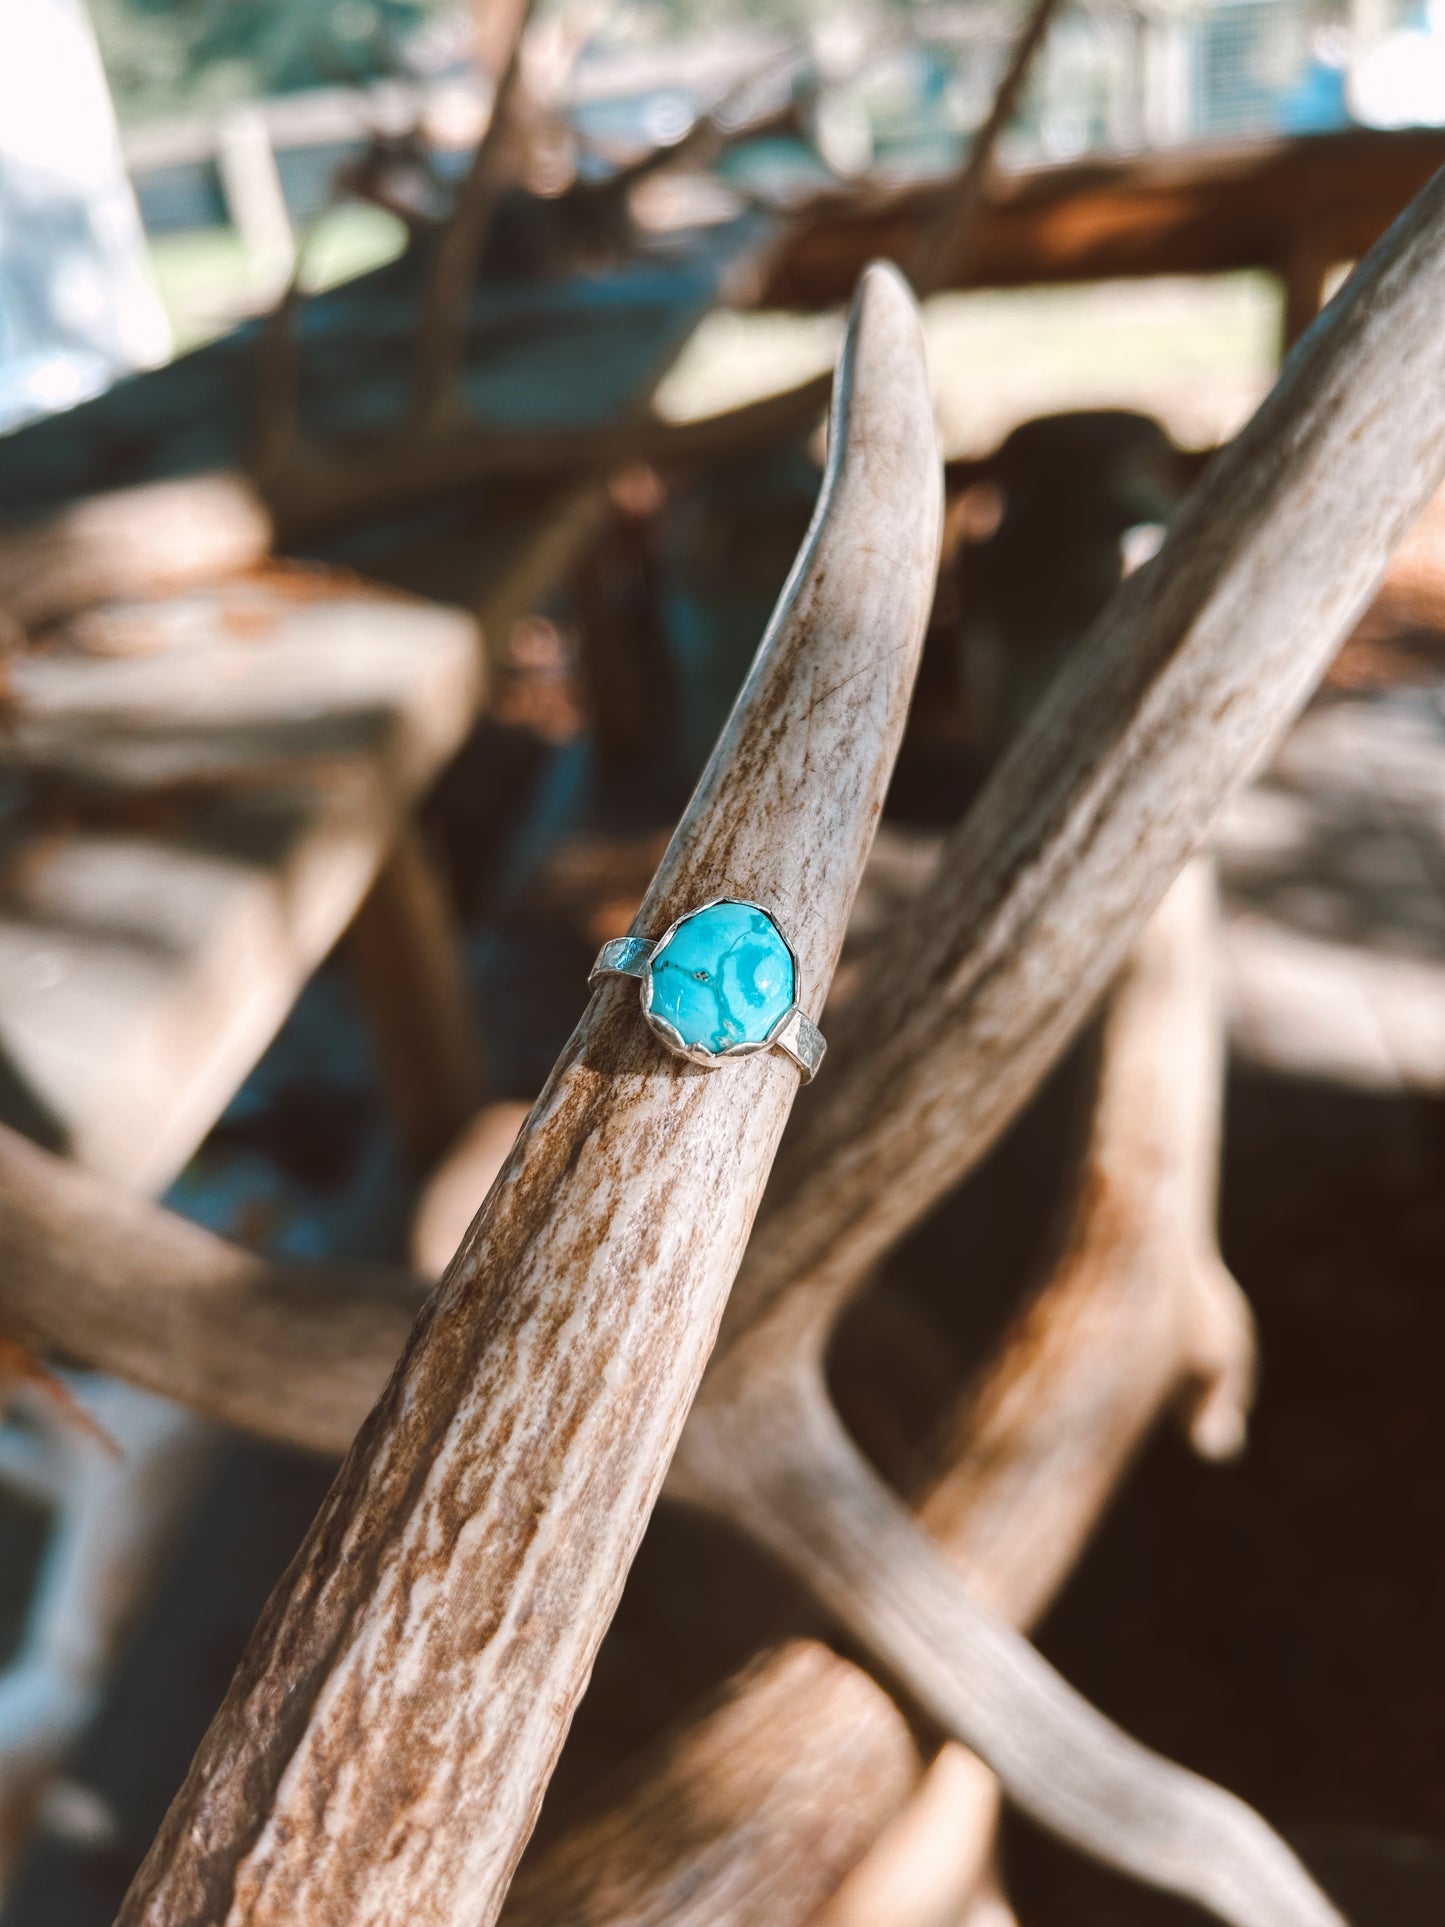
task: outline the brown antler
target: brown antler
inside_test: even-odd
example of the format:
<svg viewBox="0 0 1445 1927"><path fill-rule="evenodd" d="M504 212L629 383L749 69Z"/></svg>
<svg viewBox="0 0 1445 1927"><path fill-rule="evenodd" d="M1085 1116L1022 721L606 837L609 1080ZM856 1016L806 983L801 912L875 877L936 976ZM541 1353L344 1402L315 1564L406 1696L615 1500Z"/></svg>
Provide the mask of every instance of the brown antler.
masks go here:
<svg viewBox="0 0 1445 1927"><path fill-rule="evenodd" d="M0 1126L0 1325L251 1432L326 1452L353 1435L404 1341L422 1298L421 1281L384 1267L283 1265L261 1259L149 1202L118 1192Z"/></svg>
<svg viewBox="0 0 1445 1927"><path fill-rule="evenodd" d="M940 1472L921 1500L920 1521L978 1600L1024 1628L1053 1598L1146 1433L1166 1407L1186 1399L1197 1444L1216 1452L1238 1443L1254 1354L1247 1310L1215 1253L1212 1218L1222 1064L1207 876L1187 871L1149 926L1113 997L1101 1042L1087 1138L1059 1259L972 1393L961 1401L939 1454ZM638 1927L801 1927L913 1791L952 1838L955 1905L961 1908L991 1822L992 1781L953 1746L938 1757L923 1795L913 1739L885 1693L833 1651L796 1638L732 1681L714 1707L638 1766L610 1803L573 1828L519 1876L503 1917L507 1927L537 1927L564 1918L585 1927L625 1921ZM906 1824L899 1851L916 1849L917 1824ZM686 1827L663 1824L675 1812L689 1814Z"/></svg>
<svg viewBox="0 0 1445 1927"><path fill-rule="evenodd" d="M264 1615L235 1683L128 1899L122 1919L176 1927L240 1909L251 1923L480 1922L498 1908L690 1402L799 1080L775 1051L710 1074L668 1058L641 1023L634 998L614 984L594 998L449 1275L438 1289L305 1545ZM800 1003L816 1009L829 980L897 746L933 587L941 512L940 473L916 312L898 276L876 269L861 287L838 384L829 472L815 523L739 701L648 896L638 928L655 933L685 909L723 893L759 900L777 913L798 954Z"/></svg>
<svg viewBox="0 0 1445 1927"><path fill-rule="evenodd" d="M1146 1881L1184 1893L1240 1927L1276 1922L1329 1923L1339 1919L1283 1845L1243 1803L1129 1742L1083 1704L997 1616L961 1586L926 1533L912 1521L848 1438L827 1394L821 1361L839 1303L830 1293L794 1288L784 1293L711 1372L670 1470L669 1491L726 1516L783 1561L936 1721L987 1759L1011 1797L1060 1835ZM1195 1013L1206 889L1190 872L1159 915L1160 929L1111 1029L1112 1052L1101 1084L1077 1257L1087 1271L1146 1254L1147 1269L1173 1264L1187 1281L1169 1313L1212 1317L1231 1288L1220 1280L1210 1231L1218 1083L1216 1030L1206 993L1204 1017ZM1212 1435L1239 1433L1238 1396L1214 1389ZM1156 1076L1174 1086L1166 1100L1149 1086ZM1166 1349L1175 1359L1184 1348L1177 1335ZM1149 972L1165 979L1162 1000Z"/></svg>
<svg viewBox="0 0 1445 1927"><path fill-rule="evenodd" d="M715 1370L774 1302L793 1300L779 1315L806 1326L805 1298L840 1304L891 1242L961 1177L1028 1095L1078 1023L1226 794L1255 767L1349 627L1397 541L1445 470L1445 176L1440 177L1370 254L1239 441L1215 461L1181 513L1161 554L1123 587L1032 720L847 1013L841 1045L849 1054L798 1120L729 1307Z"/></svg>

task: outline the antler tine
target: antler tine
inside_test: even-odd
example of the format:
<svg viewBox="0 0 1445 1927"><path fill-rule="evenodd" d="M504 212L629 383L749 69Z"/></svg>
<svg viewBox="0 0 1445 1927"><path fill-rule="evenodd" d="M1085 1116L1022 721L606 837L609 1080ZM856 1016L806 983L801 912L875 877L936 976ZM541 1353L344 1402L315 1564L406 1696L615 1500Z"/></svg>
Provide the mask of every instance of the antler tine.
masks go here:
<svg viewBox="0 0 1445 1927"><path fill-rule="evenodd" d="M920 1508L921 1521L980 1600L1024 1628L1038 1618L1069 1571L1133 1457L1143 1430L1165 1406L1176 1405L1201 1456L1228 1456L1242 1446L1255 1370L1254 1327L1248 1303L1219 1256L1215 1219L1224 1063L1217 913L1211 862L1200 857L1181 875L1154 916L1110 997L1098 1051L1086 1144L1071 1181L1067 1227L1049 1274L952 1425L944 1471ZM899 1851L936 1836L934 1880L958 1913L989 1871L986 1853L998 1809L998 1785L976 1759L954 1744L938 1755L908 1809L810 1927L843 1927L878 1914Z"/></svg>
<svg viewBox="0 0 1445 1927"><path fill-rule="evenodd" d="M1024 1103L1101 995L1152 911L1230 793L1258 767L1353 625L1397 542L1441 481L1445 452L1445 170L1370 253L1288 362L1277 386L1236 441L1214 459L1180 511L1158 556L1126 580L1058 677L948 844L932 881L875 956L868 979L836 1024L828 1077L791 1134L729 1307L722 1338L743 1330L774 1295L800 1280L845 1289L962 1177Z"/></svg>
<svg viewBox="0 0 1445 1927"><path fill-rule="evenodd" d="M382 1266L280 1264L261 1259L147 1200L127 1196L0 1126L0 1325L252 1433L324 1452L337 1452L354 1433L402 1346L424 1295L420 1279Z"/></svg>
<svg viewBox="0 0 1445 1927"><path fill-rule="evenodd" d="M1007 1795L1056 1835L1141 1880L1192 1899L1235 1927L1341 1927L1343 1918L1260 1816L1233 1795L1133 1742L1081 1699L1022 1637L963 1588L929 1537L907 1513L847 1437L817 1372L811 1400L762 1390L747 1404L755 1435L770 1447L741 1458L735 1426L720 1428L715 1442L727 1469L696 1489L710 1505L775 1553L929 1715L991 1765Z"/></svg>
<svg viewBox="0 0 1445 1927"><path fill-rule="evenodd" d="M1025 1100L1084 1016L1224 798L1261 760L1348 629L1399 537L1439 483L1445 449L1445 174L1440 175L1371 253L1290 361L1278 387L1237 442L1210 466L1155 561L1125 583L953 839L935 879L880 957L843 1025L849 1060L826 1083L789 1143L725 1318L714 1373L774 1303L795 1331L820 1328L886 1248L965 1173Z"/></svg>
<svg viewBox="0 0 1445 1927"><path fill-rule="evenodd" d="M243 1909L249 1922L475 1924L494 1918L684 1420L799 1078L775 1051L708 1074L667 1057L614 983L596 995L257 1631L239 1673L121 1913L128 1927L179 1927ZM815 521L737 704L648 895L644 930L724 892L763 901L793 934L800 1005L817 1009L830 978L898 744L933 590L941 519L941 479L916 310L896 273L874 268L860 287L837 385L830 464Z"/></svg>
<svg viewBox="0 0 1445 1927"><path fill-rule="evenodd" d="M1191 1897L1238 1927L1323 1927L1340 1919L1280 1840L1241 1801L1130 1742L1081 1701L1006 1622L962 1587L926 1531L910 1518L845 1434L826 1390L821 1359L831 1321L826 1294L785 1292L710 1374L670 1470L669 1491L726 1517L775 1552L935 1719L992 1765L1009 1795L1045 1826L1126 1872ZM1114 1015L1081 1195L1074 1260L1104 1274L1146 1249L1151 1270L1171 1263L1192 1279L1184 1305L1193 1316L1193 1271L1213 1249L1209 1231L1218 1082L1216 1033L1209 990L1207 884L1191 871L1167 898ZM1159 1291L1154 1316L1180 1316L1180 1299ZM1160 1061L1160 1005L1175 1033ZM1174 1087L1163 1099L1150 1082L1162 1074ZM1117 1223L1112 1257L1098 1248Z"/></svg>
<svg viewBox="0 0 1445 1927"><path fill-rule="evenodd" d="M984 1605L1026 1629L1049 1604L1147 1432L1166 1407L1209 1386L1242 1423L1238 1392L1252 1378L1252 1332L1239 1292L1218 1266L1211 1225L1222 1069L1209 878L1198 864L1182 876L1150 924L1110 1002L1095 1068L1086 1146L1071 1179L1072 1208L1056 1262L973 1390L960 1401L918 1516L956 1573ZM718 1702L631 1774L612 1802L571 1828L518 1878L504 1914L505 1927L537 1927L562 1917L589 1927L624 1921L683 1927L801 1927L894 1815L920 1770L906 1730L884 1695L839 1655L798 1638L731 1681ZM923 1808L970 1860L996 1802L993 1779L954 1745L938 1757ZM684 1805L694 1820L674 1845L659 1817ZM1220 1297L1213 1318L1200 1318L1200 1287ZM825 1842L817 1836L817 1814L831 1816ZM878 1917L874 1912L843 1911L844 1921Z"/></svg>

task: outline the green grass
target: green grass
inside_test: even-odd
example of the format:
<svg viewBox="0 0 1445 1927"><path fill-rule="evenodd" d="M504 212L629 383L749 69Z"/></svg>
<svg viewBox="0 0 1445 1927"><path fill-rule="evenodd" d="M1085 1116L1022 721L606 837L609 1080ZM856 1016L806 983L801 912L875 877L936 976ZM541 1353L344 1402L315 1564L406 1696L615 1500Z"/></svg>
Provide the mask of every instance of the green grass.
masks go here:
<svg viewBox="0 0 1445 1927"><path fill-rule="evenodd" d="M218 335L246 315L270 305L275 289L267 289L243 240L233 229L219 229L158 238L150 244L151 263L160 296L170 321L178 354ZM334 286L398 256L406 245L405 225L382 209L349 203L323 215L306 238L303 284L310 293Z"/></svg>
<svg viewBox="0 0 1445 1927"><path fill-rule="evenodd" d="M947 454L985 454L1018 422L1043 413L1081 407L1132 407L1155 415L1184 446L1211 446L1234 433L1269 388L1277 364L1281 298L1271 278L1257 274L1196 279L1159 279L934 297L926 306L925 325L943 443ZM710 414L783 388L831 365L841 333L841 316L719 311L703 320L658 391L657 406L674 419ZM218 333L236 319L268 303L241 238L227 229L155 242L151 258L180 351ZM406 242L403 224L379 209L347 204L322 217L307 239L305 285L312 290L333 286L396 256Z"/></svg>
<svg viewBox="0 0 1445 1927"><path fill-rule="evenodd" d="M1185 446L1209 446L1235 433L1269 387L1278 361L1281 297L1268 276L1247 274L1198 279L1161 279L938 296L926 305L925 328L944 447L949 455L986 453L1018 422L1039 414L1084 407L1131 407L1156 415ZM677 420L706 415L776 391L831 365L841 334L841 317L719 311L703 322L664 381L657 400L661 411Z"/></svg>

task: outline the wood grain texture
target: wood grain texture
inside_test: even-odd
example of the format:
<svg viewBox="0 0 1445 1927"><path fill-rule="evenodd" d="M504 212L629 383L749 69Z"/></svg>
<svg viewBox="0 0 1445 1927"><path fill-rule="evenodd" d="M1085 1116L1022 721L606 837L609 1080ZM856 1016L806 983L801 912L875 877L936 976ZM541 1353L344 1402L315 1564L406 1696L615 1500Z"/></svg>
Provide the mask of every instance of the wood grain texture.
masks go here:
<svg viewBox="0 0 1445 1927"><path fill-rule="evenodd" d="M239 475L217 473L93 495L32 523L0 527L0 618L28 630L95 602L168 589L247 569L265 558L271 543L271 518L253 488Z"/></svg>
<svg viewBox="0 0 1445 1927"><path fill-rule="evenodd" d="M666 1056L639 1020L634 991L622 981L596 994L455 1263L437 1291L298 1557L267 1608L241 1669L121 1913L126 1924L307 1921L310 1927L483 1922L494 1917L680 1430L799 1079L775 1052L709 1074ZM931 597L939 542L941 482L916 313L899 279L879 269L862 286L840 375L829 469L813 527L734 711L638 918L643 931L722 891L755 898L778 915L800 959L800 1001L815 1009L827 987L898 743Z"/></svg>

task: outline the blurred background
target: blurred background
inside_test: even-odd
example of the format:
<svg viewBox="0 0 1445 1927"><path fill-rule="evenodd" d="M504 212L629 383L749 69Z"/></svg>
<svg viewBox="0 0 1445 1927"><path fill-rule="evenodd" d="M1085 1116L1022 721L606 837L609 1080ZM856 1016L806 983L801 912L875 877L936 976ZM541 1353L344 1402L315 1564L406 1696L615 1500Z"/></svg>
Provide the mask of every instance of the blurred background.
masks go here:
<svg viewBox="0 0 1445 1927"><path fill-rule="evenodd" d="M38 1196L61 1163L277 1260L440 1273L584 1005L589 960L627 925L735 693L813 510L824 394L856 273L878 253L909 262L965 166L1026 19L1015 0L491 4L371 0L12 0L0 21L0 1123L48 1160L0 1166L0 1197ZM1202 1466L1167 1432L1144 1452L1039 1637L1068 1675L1132 1730L1259 1803L1369 1920L1439 1922L1445 1902L1445 1555L1445 1303L1445 504L1432 505L1276 766L1230 811L1218 837L1231 1052L1222 1175L1222 1245L1259 1318L1264 1373L1251 1446L1236 1465ZM983 209L923 306L949 492L944 554L920 692L834 998L841 1003L1034 699L1129 570L1147 560L1210 452L1237 432L1353 262L1445 161L1445 0L1063 0L992 154ZM0 1920L4 1927L95 1927L110 1919L228 1679L247 1631L325 1491L333 1459L227 1429L87 1365L86 1345L20 1313L19 1285L0 1327ZM835 1346L833 1390L868 1453L903 1486L1049 1257L1088 1065L1088 1039L983 1168L891 1261ZM545 1810L539 1852L750 1656L812 1618L759 1556L720 1530L663 1510L650 1533ZM827 1918L889 1927L1184 1920L1009 1822L1003 1900L926 1903L924 1875ZM0 1264L55 1295L27 1243L0 1230Z"/></svg>

